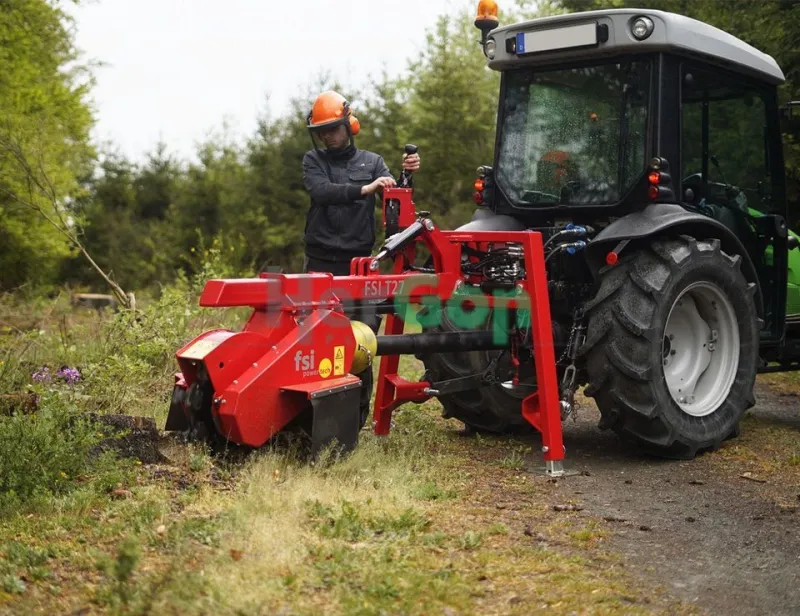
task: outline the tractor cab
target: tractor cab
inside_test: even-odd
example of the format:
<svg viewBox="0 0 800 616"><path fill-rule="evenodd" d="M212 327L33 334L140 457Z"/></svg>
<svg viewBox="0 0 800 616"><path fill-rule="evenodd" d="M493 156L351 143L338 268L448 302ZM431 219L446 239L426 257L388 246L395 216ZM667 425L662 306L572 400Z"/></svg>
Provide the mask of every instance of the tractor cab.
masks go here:
<svg viewBox="0 0 800 616"><path fill-rule="evenodd" d="M608 234L608 241L651 236L671 227L694 230L705 225L705 235L719 239L728 252L740 254L753 282L757 282L762 356L766 361L791 361L800 351L785 341L786 314L800 314L800 251L786 225L787 209L777 90L785 77L774 59L724 31L687 17L655 10L615 9L554 16L488 30L486 19L475 22L484 31L483 46L489 67L502 72L495 160L484 204L497 214L511 216L534 227L567 221L607 229L614 220L648 212L628 221L637 223ZM601 264L603 232L586 253L590 263Z"/></svg>

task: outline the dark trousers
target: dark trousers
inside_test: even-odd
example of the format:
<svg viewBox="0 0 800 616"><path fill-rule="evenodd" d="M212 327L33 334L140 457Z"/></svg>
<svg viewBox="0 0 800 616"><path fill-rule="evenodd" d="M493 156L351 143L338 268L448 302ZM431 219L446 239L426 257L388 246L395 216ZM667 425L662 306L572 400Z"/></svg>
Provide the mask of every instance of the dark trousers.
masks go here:
<svg viewBox="0 0 800 616"><path fill-rule="evenodd" d="M311 257L306 255L304 263L304 272L326 272L331 273L335 276L346 276L350 274L350 261L328 261ZM377 333L380 326L381 320L379 316L376 312L369 304L365 303L359 307L351 316L354 320L362 321Z"/></svg>
<svg viewBox="0 0 800 616"><path fill-rule="evenodd" d="M346 260L338 261L329 261L307 256L306 254L304 264L304 272L326 272L331 273L336 276L347 276L350 272L350 262Z"/></svg>
<svg viewBox="0 0 800 616"><path fill-rule="evenodd" d="M304 272L326 272L331 273L335 276L345 276L350 274L350 261L328 261L311 257L305 255ZM366 305L359 307L351 317L365 323L377 333L381 322L380 317L375 310ZM361 407L368 410L373 386L373 379L372 368L368 369L357 375L362 380L361 399Z"/></svg>

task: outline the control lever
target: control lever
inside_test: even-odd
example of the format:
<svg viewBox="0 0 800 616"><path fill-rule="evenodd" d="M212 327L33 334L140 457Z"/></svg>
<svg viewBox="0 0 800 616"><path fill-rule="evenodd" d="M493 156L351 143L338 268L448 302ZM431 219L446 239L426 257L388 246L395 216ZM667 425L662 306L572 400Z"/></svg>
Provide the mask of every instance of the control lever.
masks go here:
<svg viewBox="0 0 800 616"><path fill-rule="evenodd" d="M396 199L389 199L385 201L384 210L384 218L387 238L397 234L399 231L400 201ZM404 170L400 173L398 188L413 188L412 174ZM405 153L409 155L417 153L418 149L416 145L411 144L407 144L404 149Z"/></svg>
<svg viewBox="0 0 800 616"><path fill-rule="evenodd" d="M403 170L400 175L400 179L398 187L403 188L412 188L413 186L412 173L405 170ZM408 155L412 155L418 153L418 146L411 144L406 144L404 149L404 153Z"/></svg>

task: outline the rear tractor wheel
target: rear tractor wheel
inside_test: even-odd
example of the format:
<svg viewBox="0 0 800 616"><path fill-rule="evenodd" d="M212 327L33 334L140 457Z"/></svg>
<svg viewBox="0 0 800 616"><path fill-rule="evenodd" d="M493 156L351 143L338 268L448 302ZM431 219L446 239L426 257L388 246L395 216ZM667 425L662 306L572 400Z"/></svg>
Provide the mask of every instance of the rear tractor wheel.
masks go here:
<svg viewBox="0 0 800 616"><path fill-rule="evenodd" d="M755 303L755 284L747 282L740 270L740 257L723 253L718 240L698 240L685 236L675 239L657 239L649 246L624 257L616 266L602 269L598 294L587 305L587 339L580 353L585 356L589 383L585 393L595 398L602 416L600 427L612 429L626 439L639 443L644 449L664 457L688 459L701 452L716 449L726 439L738 433L738 424L745 410L754 404L753 391L758 359L758 321Z"/></svg>

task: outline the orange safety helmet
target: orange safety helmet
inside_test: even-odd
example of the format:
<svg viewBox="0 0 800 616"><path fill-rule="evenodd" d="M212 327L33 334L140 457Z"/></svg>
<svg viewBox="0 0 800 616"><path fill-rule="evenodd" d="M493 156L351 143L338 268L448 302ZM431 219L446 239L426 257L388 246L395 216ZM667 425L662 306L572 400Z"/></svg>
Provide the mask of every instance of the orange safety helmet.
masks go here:
<svg viewBox="0 0 800 616"><path fill-rule="evenodd" d="M550 163L554 180L560 182L564 180L568 173L571 162L570 155L568 152L558 150L554 150L545 153L540 159L540 163Z"/></svg>
<svg viewBox="0 0 800 616"><path fill-rule="evenodd" d="M316 99L307 117L307 125L310 130L316 130L332 128L339 125L345 125L349 127L349 132L353 137L360 132L360 121L351 113L350 104L342 95L334 91L327 91L320 94Z"/></svg>

